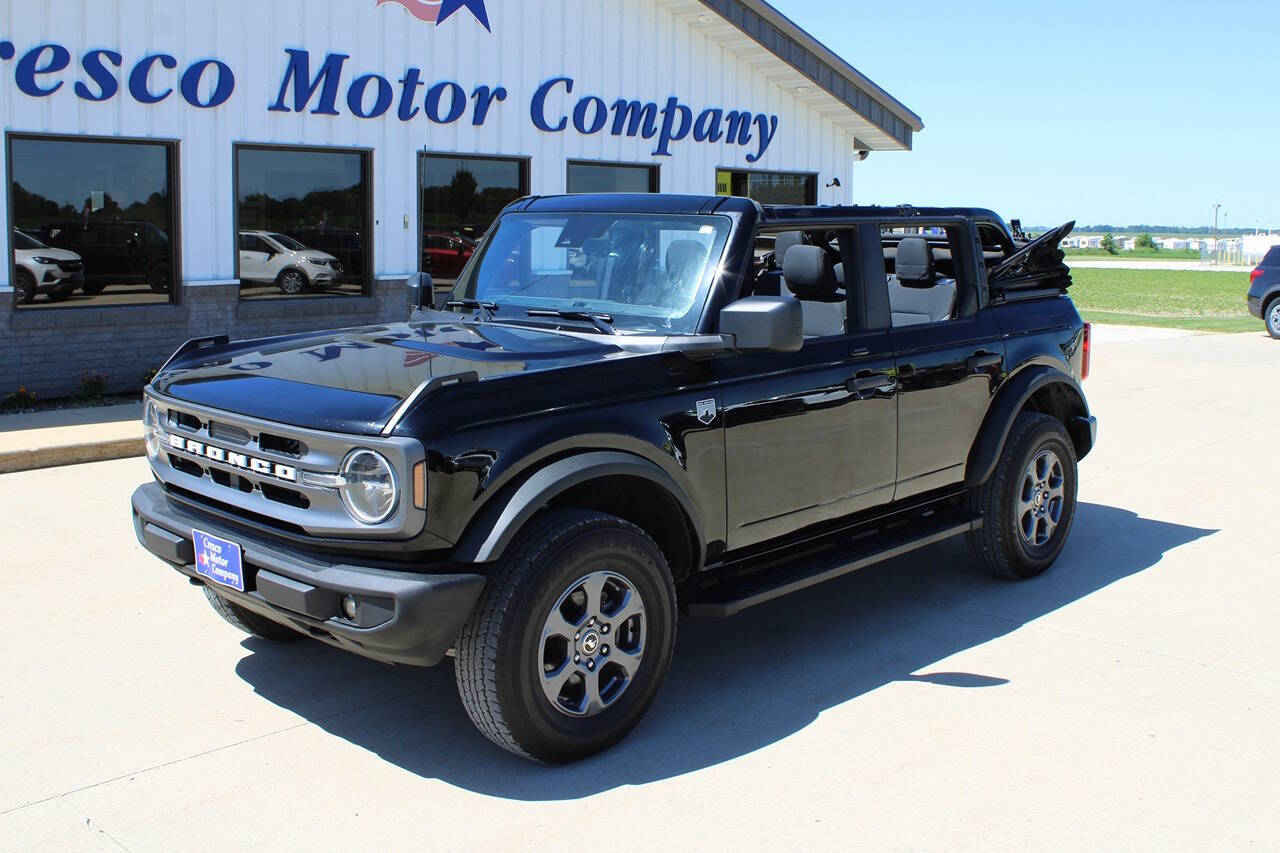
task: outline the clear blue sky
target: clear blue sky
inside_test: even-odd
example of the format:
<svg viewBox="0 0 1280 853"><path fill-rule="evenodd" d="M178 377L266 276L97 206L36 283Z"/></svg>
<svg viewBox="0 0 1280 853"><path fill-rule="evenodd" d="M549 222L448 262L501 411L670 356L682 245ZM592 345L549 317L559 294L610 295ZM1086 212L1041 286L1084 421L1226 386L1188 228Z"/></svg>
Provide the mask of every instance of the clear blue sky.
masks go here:
<svg viewBox="0 0 1280 853"><path fill-rule="evenodd" d="M912 152L875 152L853 170L855 200L867 203L966 204L986 206L1031 225L1050 225L1073 218L1084 224L1212 225L1212 202L1220 201L1230 227L1280 226L1280 4L1277 0L1107 3L973 2L852 3L847 0L771 0L773 5L924 119Z"/></svg>

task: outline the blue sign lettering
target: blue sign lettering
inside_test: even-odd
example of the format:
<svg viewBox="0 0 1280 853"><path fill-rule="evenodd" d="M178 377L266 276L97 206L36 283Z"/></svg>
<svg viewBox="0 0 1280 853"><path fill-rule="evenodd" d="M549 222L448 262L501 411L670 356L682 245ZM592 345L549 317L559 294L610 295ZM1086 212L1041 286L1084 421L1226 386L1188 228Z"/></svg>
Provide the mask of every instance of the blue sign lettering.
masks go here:
<svg viewBox="0 0 1280 853"><path fill-rule="evenodd" d="M754 148L744 158L754 164L764 156L778 132L779 116L711 106L697 111L672 94L663 103L622 97L610 101L598 94L586 94L572 101L576 81L567 75L549 78L536 88L529 103L529 118L536 129L550 134L572 130L586 137L607 131L612 136L653 140L652 156L672 157L672 146L683 141ZM452 80L424 81L422 69L410 66L397 81L399 97L390 77L372 72L356 76L343 91L347 54L328 52L316 68L307 49L285 48L286 61L275 100L266 107L267 111L339 116L342 94L349 114L362 119L382 118L395 106L395 118L404 123L423 115L434 124L452 124L462 120L470 106L472 126L483 126L498 104L509 99L507 87L477 83L468 94L462 83ZM152 105L167 101L177 88L183 102L197 109L212 109L227 103L235 93L236 77L230 66L214 57L191 62L178 76L179 59L163 51L144 55L123 75L126 59L115 49L89 49L79 60L81 75L69 88L78 99L91 102L109 102L124 90L137 104ZM28 49L13 66L14 84L29 97L46 98L60 91L67 80L60 75L72 65L72 55L64 45L45 42ZM439 13L442 18L468 8L484 23L481 0L448 0ZM13 60L19 53L13 41L0 41L0 61Z"/></svg>

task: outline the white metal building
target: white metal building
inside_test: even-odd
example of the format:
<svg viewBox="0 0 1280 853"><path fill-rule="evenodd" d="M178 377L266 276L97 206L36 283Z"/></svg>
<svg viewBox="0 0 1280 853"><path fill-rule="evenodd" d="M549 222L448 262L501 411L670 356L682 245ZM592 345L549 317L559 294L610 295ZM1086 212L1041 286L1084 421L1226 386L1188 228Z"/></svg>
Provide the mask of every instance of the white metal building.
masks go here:
<svg viewBox="0 0 1280 853"><path fill-rule="evenodd" d="M846 203L858 196L854 165L860 152L909 149L921 119L761 0L192 0L0 1L0 112L4 123L6 204L0 207L13 261L0 276L0 395L21 384L49 393L69 393L85 370L109 373L112 388L134 387L181 339L206 334L250 335L402 317L405 277L425 268L446 282L469 257L473 243L502 205L519 195L609 190L747 194L769 202ZM59 264L32 265L42 248L62 249Z"/></svg>

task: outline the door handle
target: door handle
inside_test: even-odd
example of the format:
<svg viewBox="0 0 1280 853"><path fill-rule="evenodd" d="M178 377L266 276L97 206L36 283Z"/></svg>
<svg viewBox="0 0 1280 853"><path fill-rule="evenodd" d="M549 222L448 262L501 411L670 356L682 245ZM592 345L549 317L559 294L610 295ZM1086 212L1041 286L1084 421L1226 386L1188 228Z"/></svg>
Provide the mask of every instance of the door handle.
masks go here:
<svg viewBox="0 0 1280 853"><path fill-rule="evenodd" d="M980 371L986 368L995 367L999 366L1002 361L1002 357L999 353L994 353L979 351L966 359L966 368L970 371Z"/></svg>
<svg viewBox="0 0 1280 853"><path fill-rule="evenodd" d="M872 373L864 372L846 381L846 389L855 394L862 394L874 391L892 384L890 377L885 372L878 372Z"/></svg>

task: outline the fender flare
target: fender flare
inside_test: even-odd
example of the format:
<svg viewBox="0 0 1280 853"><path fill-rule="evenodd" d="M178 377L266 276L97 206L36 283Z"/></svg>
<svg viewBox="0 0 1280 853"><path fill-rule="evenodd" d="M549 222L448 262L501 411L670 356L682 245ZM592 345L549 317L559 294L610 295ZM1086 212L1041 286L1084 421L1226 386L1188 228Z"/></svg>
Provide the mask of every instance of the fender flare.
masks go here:
<svg viewBox="0 0 1280 853"><path fill-rule="evenodd" d="M990 405L982 426L970 452L966 467L965 486L975 487L987 481L995 469L1016 416L1036 392L1054 384L1063 385L1073 399L1071 421L1081 421L1083 427L1077 427L1071 422L1065 424L1074 442L1084 441L1083 448L1077 446L1078 455L1082 458L1091 448L1093 427L1084 395L1077 381L1068 373L1060 369L1041 364L1024 368L1008 380Z"/></svg>
<svg viewBox="0 0 1280 853"><path fill-rule="evenodd" d="M462 563L484 563L499 559L522 527L552 499L573 487L597 478L623 475L643 478L663 488L683 510L696 542L695 559L700 560L705 551L702 520L693 502L673 478L655 463L633 454L617 451L592 451L559 459L540 468L489 501L471 520L451 554L451 561Z"/></svg>

